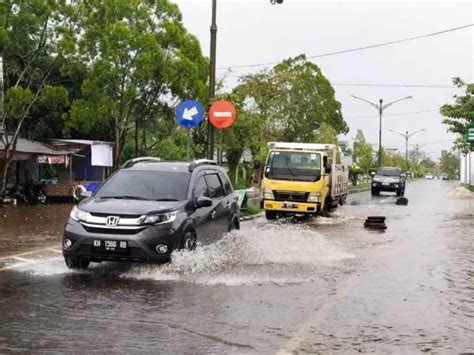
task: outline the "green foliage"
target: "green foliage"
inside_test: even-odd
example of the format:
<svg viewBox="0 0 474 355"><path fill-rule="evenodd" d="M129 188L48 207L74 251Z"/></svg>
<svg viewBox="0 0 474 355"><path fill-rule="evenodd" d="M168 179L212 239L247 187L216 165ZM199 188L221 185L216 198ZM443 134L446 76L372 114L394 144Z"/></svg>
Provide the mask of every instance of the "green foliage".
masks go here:
<svg viewBox="0 0 474 355"><path fill-rule="evenodd" d="M342 116L340 103L335 99L334 90L317 65L307 60L304 54L294 58L290 58L277 65L272 70L264 70L244 77L231 94L225 97L236 103L238 110L238 119L236 124L224 132L224 140L226 147L226 155L233 172L244 150L249 149L253 157L260 160L264 160L267 153L267 142L274 141L337 143L337 134L348 133L348 128Z"/></svg>
<svg viewBox="0 0 474 355"><path fill-rule="evenodd" d="M373 150L371 145L366 140L362 130L358 130L356 136L354 143L353 152L352 158L355 164L359 167L367 174L369 170L373 165Z"/></svg>
<svg viewBox="0 0 474 355"><path fill-rule="evenodd" d="M83 33L68 34L68 43L73 42L80 51L68 54L69 61L77 63L90 63L81 88L81 97L73 101L70 116L66 122L65 133L72 135L85 134L90 138L98 138L115 141L117 163L120 159L125 142L134 136L134 129L144 130L139 136L146 135L146 129L164 125L172 126L176 125L173 118L173 108L176 102L182 99L191 97L204 100L206 96L207 60L203 57L197 39L186 31L181 22L181 15L177 7L166 0L155 2L140 2L133 0L124 0L119 2L89 2L76 5L80 14L77 18L77 26L83 29ZM160 146L170 143L178 145L171 135ZM147 144L146 139L140 139L141 151L146 150ZM176 156L176 152L160 152L165 155ZM68 70L74 70L74 66L70 66Z"/></svg>
<svg viewBox="0 0 474 355"><path fill-rule="evenodd" d="M459 138L455 142L455 147L465 153L474 151L474 142L469 143L465 142L465 137L467 132L467 128L470 124L474 124L474 83L468 84L464 82L459 78L453 78L453 83L460 88L465 87L465 96L454 96L456 100L454 104L446 104L441 107L440 111L442 115L446 117L442 122L448 126L448 131L459 134Z"/></svg>
<svg viewBox="0 0 474 355"><path fill-rule="evenodd" d="M457 154L453 152L448 152L441 157L441 170L442 172L448 174L449 179L457 179L459 176L460 160L458 154Z"/></svg>

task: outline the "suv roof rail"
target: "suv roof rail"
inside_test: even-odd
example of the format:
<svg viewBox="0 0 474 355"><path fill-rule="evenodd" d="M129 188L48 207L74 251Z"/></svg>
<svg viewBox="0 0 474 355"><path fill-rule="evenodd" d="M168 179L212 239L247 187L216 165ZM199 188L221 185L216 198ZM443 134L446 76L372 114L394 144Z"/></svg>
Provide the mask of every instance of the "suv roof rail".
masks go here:
<svg viewBox="0 0 474 355"><path fill-rule="evenodd" d="M160 162L162 161L161 158L151 157L139 157L137 158L131 159L126 162L122 165L122 168L128 168L132 166L137 163L142 162Z"/></svg>
<svg viewBox="0 0 474 355"><path fill-rule="evenodd" d="M203 165L217 165L215 161L207 159L201 159L191 162L191 164L189 166L189 171L191 172L197 167Z"/></svg>

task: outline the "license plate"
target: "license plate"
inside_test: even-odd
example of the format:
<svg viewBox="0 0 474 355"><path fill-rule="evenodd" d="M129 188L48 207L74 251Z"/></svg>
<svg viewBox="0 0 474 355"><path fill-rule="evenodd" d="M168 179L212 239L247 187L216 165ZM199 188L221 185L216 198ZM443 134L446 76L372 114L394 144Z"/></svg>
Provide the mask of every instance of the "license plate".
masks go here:
<svg viewBox="0 0 474 355"><path fill-rule="evenodd" d="M386 183L382 183L383 186L388 186L391 184L384 182Z"/></svg>
<svg viewBox="0 0 474 355"><path fill-rule="evenodd" d="M283 203L283 208L294 209L298 208L298 205L293 203Z"/></svg>
<svg viewBox="0 0 474 355"><path fill-rule="evenodd" d="M127 251L128 245L127 241L109 240L94 240L93 243L93 249L97 251L108 252L122 253L126 253Z"/></svg>

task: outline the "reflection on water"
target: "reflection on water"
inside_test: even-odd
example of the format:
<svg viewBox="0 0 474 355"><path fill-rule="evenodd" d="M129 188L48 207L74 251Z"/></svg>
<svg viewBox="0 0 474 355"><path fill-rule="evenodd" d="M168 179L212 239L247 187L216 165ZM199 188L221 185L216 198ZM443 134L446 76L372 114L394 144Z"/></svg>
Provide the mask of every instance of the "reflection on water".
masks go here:
<svg viewBox="0 0 474 355"><path fill-rule="evenodd" d="M26 251L33 248L46 247L51 245L57 242L59 244L64 225L67 220L72 205L68 204L62 204L40 205L33 206L27 205L19 205L15 207L11 205L0 205L0 257L11 254L18 251Z"/></svg>

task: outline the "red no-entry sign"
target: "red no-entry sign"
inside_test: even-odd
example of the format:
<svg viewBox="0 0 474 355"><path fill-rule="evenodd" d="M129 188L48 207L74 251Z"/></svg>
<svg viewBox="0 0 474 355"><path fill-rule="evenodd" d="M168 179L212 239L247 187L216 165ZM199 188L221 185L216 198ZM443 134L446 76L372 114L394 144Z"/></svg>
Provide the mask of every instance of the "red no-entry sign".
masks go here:
<svg viewBox="0 0 474 355"><path fill-rule="evenodd" d="M235 122L236 118L236 110L233 104L229 101L221 100L216 102L211 105L209 112L209 119L213 126L217 128L227 128L231 126Z"/></svg>

